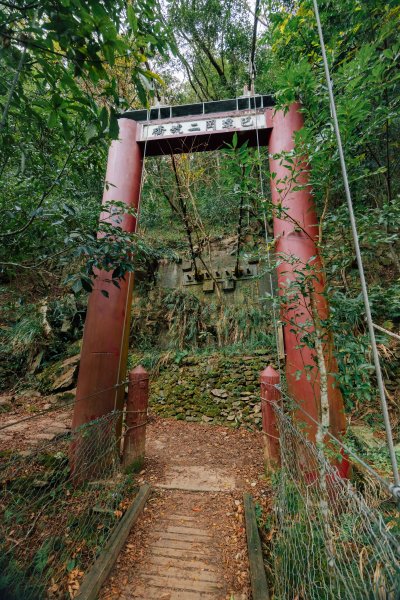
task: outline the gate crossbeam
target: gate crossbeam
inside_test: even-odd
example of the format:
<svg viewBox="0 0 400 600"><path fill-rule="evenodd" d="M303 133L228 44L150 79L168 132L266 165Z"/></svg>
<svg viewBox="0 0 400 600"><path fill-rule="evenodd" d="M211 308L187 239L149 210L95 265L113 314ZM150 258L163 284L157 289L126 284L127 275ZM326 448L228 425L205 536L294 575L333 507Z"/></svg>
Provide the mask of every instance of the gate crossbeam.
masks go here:
<svg viewBox="0 0 400 600"><path fill-rule="evenodd" d="M274 102L272 96L247 96L230 100L215 101L177 106L161 106L146 110L127 111L119 117L133 120L138 123L138 143L141 147L146 143L146 155L151 156L217 150L231 143L235 131L241 144L247 141L250 148L258 145L268 146L269 128L266 123L265 110L274 106Z"/></svg>

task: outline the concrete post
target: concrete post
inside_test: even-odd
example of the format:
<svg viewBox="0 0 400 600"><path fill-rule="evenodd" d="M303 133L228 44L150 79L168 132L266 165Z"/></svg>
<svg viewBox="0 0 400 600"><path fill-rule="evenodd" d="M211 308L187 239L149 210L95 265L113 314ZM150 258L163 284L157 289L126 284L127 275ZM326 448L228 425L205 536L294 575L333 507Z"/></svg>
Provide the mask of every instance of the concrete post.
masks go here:
<svg viewBox="0 0 400 600"><path fill-rule="evenodd" d="M276 208L274 216L274 235L276 242L276 251L282 261L278 267L278 287L281 296L287 295L291 285L305 275L312 286L314 303L319 319L323 323L328 317L329 309L325 291L325 277L317 244L318 238L318 223L312 191L309 182L309 168L306 159L290 156L288 161L278 156L283 152L292 152L295 144L294 136L303 126L303 118L298 104L292 104L287 111L267 111L267 124L272 128L269 145L270 159L272 201ZM312 419L318 421L320 412L320 381L316 358L315 349L303 345L302 338L305 333L315 331L309 297L298 290L283 304L281 317L284 324L284 337L286 357L286 377L289 394L312 418L307 417L301 410L296 411L296 418L304 423L310 439L315 441L316 426ZM345 420L342 396L335 379L337 364L333 354L333 342L330 335L325 335L323 349L328 379L329 414L330 430L336 436L340 437L345 430Z"/></svg>
<svg viewBox="0 0 400 600"><path fill-rule="evenodd" d="M260 373L261 395L262 422L264 454L264 465L266 473L269 474L276 470L280 465L280 451L279 434L275 410L273 405L279 403L281 395L279 390L275 386L280 383L280 378L277 372L272 366L268 366Z"/></svg>
<svg viewBox="0 0 400 600"><path fill-rule="evenodd" d="M142 366L138 366L129 373L129 383L126 416L126 430L124 439L123 458L123 463L124 467L130 470L137 470L142 466L145 455L146 429L148 401L149 393L149 374Z"/></svg>

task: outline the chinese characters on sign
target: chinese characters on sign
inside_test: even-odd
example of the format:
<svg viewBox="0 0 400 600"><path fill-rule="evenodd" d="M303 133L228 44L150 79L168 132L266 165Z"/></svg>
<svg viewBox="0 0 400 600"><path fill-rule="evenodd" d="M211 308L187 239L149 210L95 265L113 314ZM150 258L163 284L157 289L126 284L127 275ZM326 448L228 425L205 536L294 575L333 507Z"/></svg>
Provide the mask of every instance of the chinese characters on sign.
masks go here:
<svg viewBox="0 0 400 600"><path fill-rule="evenodd" d="M207 133L230 130L240 130L252 128L262 129L266 127L265 116L260 113L256 115L239 116L214 118L209 119L201 118L196 121L183 120L179 123L175 122L167 122L160 124L144 124L142 131L142 139L148 139L152 137L158 138L167 136L190 135L198 133Z"/></svg>
<svg viewBox="0 0 400 600"><path fill-rule="evenodd" d="M254 125L253 120L251 117L247 116L248 117L242 117L241 120L241 125L244 127L253 127Z"/></svg>
<svg viewBox="0 0 400 600"><path fill-rule="evenodd" d="M164 126L161 125L156 127L153 130L152 135L159 136L163 135L167 130L166 129Z"/></svg>
<svg viewBox="0 0 400 600"><path fill-rule="evenodd" d="M233 119L231 118L225 118L227 119L223 119L222 123L222 127L223 129L228 128L232 128L233 126Z"/></svg>
<svg viewBox="0 0 400 600"><path fill-rule="evenodd" d="M180 124L176 124L172 125L170 130L172 134L180 133L182 129L182 125ZM154 132L153 133L154 135Z"/></svg>

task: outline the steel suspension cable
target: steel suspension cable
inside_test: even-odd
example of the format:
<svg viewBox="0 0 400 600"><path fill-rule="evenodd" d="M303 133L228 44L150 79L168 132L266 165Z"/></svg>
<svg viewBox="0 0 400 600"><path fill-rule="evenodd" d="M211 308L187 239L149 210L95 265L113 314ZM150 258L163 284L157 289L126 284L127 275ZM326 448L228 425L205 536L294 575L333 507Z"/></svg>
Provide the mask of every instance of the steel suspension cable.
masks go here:
<svg viewBox="0 0 400 600"><path fill-rule="evenodd" d="M357 227L351 194L346 164L339 126L333 89L328 62L317 0L313 0L314 9L317 25L329 97L332 119L337 143L343 180L350 219L352 233L360 278L366 316L375 368L379 392L382 412L385 426L387 442L392 466L395 485L400 488L400 478L397 459L395 452L392 432L379 356L376 341L366 280L364 270L360 247Z"/></svg>
<svg viewBox="0 0 400 600"><path fill-rule="evenodd" d="M400 335L393 332L385 328L374 323L373 324L374 328L384 333L389 336L394 338L398 340L400 340Z"/></svg>
<svg viewBox="0 0 400 600"><path fill-rule="evenodd" d="M250 55L249 68L249 89L251 90L253 83L254 85L255 71L255 61L256 43L257 33L258 19L260 0L256 0L254 16L254 21L253 30L251 51Z"/></svg>
<svg viewBox="0 0 400 600"><path fill-rule="evenodd" d="M282 372L280 356L280 350L278 326L278 320L276 312L274 287L274 283L272 275L272 267L270 253L270 243L268 234L267 219L267 215L265 205L265 195L260 146L257 114L256 97L254 85L255 73L256 36L257 32L257 28L260 0L256 0L253 31L252 46L250 58L249 89L253 99L254 105L254 112L256 135L258 166L260 186L261 195L263 200L263 212L264 234L267 247L267 267L269 274L269 279L270 293L272 301L272 306L275 342L276 348L277 363L281 382L282 384Z"/></svg>

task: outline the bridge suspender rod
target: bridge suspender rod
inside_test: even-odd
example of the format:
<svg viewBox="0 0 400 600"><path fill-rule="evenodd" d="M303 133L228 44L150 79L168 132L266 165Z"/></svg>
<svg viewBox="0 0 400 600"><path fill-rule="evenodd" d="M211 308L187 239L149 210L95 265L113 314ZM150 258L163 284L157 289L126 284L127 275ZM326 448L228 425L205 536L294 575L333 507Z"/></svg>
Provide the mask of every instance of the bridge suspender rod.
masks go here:
<svg viewBox="0 0 400 600"><path fill-rule="evenodd" d="M396 487L400 487L400 478L397 460L394 448L394 444L388 409L380 363L379 354L377 348L373 322L363 264L360 248L357 228L351 194L349 184L347 170L341 138L337 115L335 102L323 35L318 5L317 0L313 0L314 11L316 18L325 74L328 90L332 117L338 148L346 198L348 207L353 238L360 278L367 322L369 332L377 379L382 411L386 432L387 441L393 472L394 480Z"/></svg>
<svg viewBox="0 0 400 600"><path fill-rule="evenodd" d="M264 186L264 182L262 170L262 161L259 138L256 103L256 96L253 89L254 111L256 127L257 153L259 177L261 196L263 214L264 230L264 234L267 252L267 266L269 278L270 296L271 294L273 318L274 332L276 351L276 357L281 383L282 381L282 374L279 343L278 318L276 308L276 302L272 272L272 265L270 253L270 247L274 240L269 241L266 208L266 200Z"/></svg>
<svg viewBox="0 0 400 600"><path fill-rule="evenodd" d="M276 348L276 355L280 376L282 382L281 364L279 347L278 320L276 312L276 308L274 288L274 283L272 275L272 270L270 252L270 243L268 238L267 217L265 203L264 181L262 171L262 161L260 147L259 133L257 116L256 97L254 85L255 74L255 65L256 43L257 30L259 10L260 0L256 0L254 19L252 43L249 65L249 90L252 95L254 104L254 111L256 134L256 143L260 186L263 208L263 214L265 241L267 248L267 265L269 276L270 293L272 301L273 320L274 328L274 333Z"/></svg>

